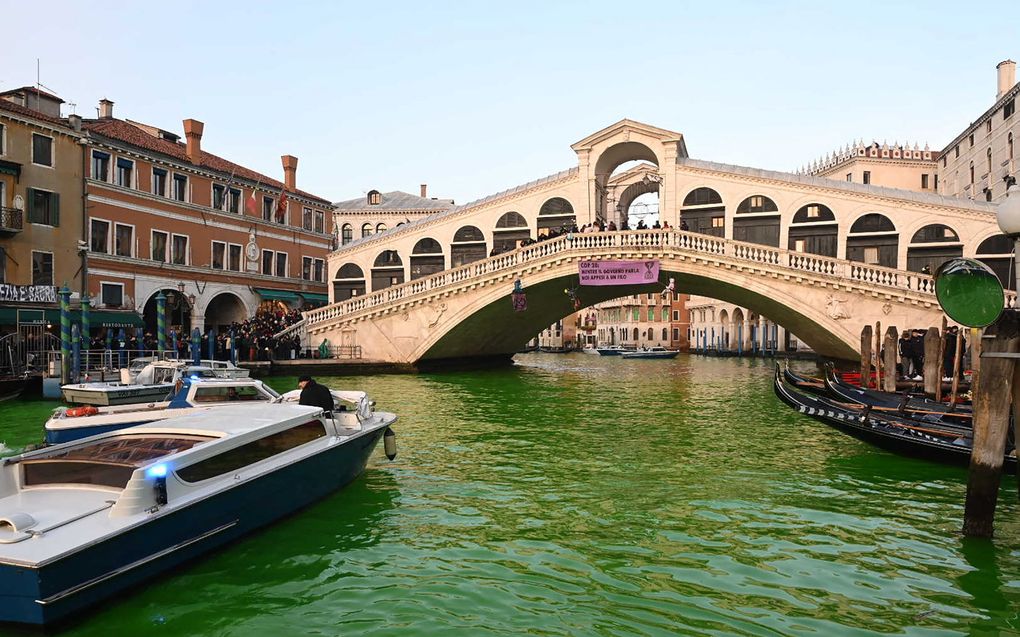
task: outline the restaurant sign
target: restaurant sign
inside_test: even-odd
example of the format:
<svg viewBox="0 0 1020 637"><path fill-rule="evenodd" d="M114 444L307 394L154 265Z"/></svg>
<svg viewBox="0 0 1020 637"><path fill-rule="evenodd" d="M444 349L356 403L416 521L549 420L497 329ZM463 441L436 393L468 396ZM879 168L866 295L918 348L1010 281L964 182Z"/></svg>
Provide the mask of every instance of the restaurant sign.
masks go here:
<svg viewBox="0 0 1020 637"><path fill-rule="evenodd" d="M604 260L600 261L579 261L579 281L581 286L600 286L646 284L657 282L659 274L659 260L637 261Z"/></svg>
<svg viewBox="0 0 1020 637"><path fill-rule="evenodd" d="M6 284L0 284L0 302L32 302L57 303L56 287L52 286L29 286Z"/></svg>

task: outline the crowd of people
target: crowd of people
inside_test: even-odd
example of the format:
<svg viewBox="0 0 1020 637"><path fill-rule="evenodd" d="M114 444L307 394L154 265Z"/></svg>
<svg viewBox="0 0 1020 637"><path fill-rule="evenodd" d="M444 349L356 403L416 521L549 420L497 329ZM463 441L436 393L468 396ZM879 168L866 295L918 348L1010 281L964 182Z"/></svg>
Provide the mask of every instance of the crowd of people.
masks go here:
<svg viewBox="0 0 1020 637"><path fill-rule="evenodd" d="M643 219L639 220L635 227L631 228L627 219L623 219L619 227L611 219L607 224L599 220L578 227L575 222L569 226L565 225L559 228L551 228L540 230L536 238L529 237L520 240L519 244L512 246L508 243L502 246L495 245L489 253L490 257L509 251L518 247L524 247L561 236L572 234L579 234L608 231L612 232L619 231L642 230L668 230L673 228L665 221L655 220L652 226L648 226ZM681 220L680 230L689 231L686 221Z"/></svg>
<svg viewBox="0 0 1020 637"><path fill-rule="evenodd" d="M924 342L926 330L922 329L903 330L898 342L898 349L901 363L900 368L901 375L904 379L917 380L922 380L925 356L925 349ZM963 372L963 362L966 357L966 341L963 335L956 326L949 326L943 338L944 344L941 364L944 378L951 379L954 373L954 360L958 365L958 371L961 377ZM957 339L960 339L960 350L961 354L958 361L956 359Z"/></svg>

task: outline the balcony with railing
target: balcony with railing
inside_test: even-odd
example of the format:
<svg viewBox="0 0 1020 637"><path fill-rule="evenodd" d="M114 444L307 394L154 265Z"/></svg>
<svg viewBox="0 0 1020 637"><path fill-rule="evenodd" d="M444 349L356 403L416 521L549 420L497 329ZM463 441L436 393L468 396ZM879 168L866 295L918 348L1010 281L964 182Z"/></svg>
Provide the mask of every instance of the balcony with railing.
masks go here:
<svg viewBox="0 0 1020 637"><path fill-rule="evenodd" d="M14 208L0 207L0 233L5 234L14 234L23 231L23 211Z"/></svg>

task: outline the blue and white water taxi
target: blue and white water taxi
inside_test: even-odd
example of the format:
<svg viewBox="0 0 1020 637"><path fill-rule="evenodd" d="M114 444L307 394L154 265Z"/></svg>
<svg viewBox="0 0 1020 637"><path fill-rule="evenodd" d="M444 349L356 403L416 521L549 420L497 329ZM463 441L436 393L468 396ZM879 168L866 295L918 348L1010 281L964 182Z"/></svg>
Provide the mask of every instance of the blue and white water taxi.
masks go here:
<svg viewBox="0 0 1020 637"><path fill-rule="evenodd" d="M56 409L45 425L45 441L49 444L57 444L93 435L221 406L254 401L260 401L266 404L280 399L280 395L260 380L247 378L233 379L208 378L196 376L182 376L170 389L169 399L156 402L108 406L62 407Z"/></svg>
<svg viewBox="0 0 1020 637"><path fill-rule="evenodd" d="M185 376L207 378L215 378L216 374L211 368L191 365L176 361L151 361L129 382L96 382L72 383L61 386L62 397L66 403L100 406L135 404L164 400L173 389L175 381Z"/></svg>
<svg viewBox="0 0 1020 637"><path fill-rule="evenodd" d="M112 432L3 459L0 463L0 621L41 625L56 622L130 590L144 580L209 551L236 541L238 537L287 515L340 488L361 474L376 443L385 436L387 456L397 453L390 428L397 418L395 414L375 411L367 397L352 410L324 413L320 408L290 404L254 404L224 407Z"/></svg>

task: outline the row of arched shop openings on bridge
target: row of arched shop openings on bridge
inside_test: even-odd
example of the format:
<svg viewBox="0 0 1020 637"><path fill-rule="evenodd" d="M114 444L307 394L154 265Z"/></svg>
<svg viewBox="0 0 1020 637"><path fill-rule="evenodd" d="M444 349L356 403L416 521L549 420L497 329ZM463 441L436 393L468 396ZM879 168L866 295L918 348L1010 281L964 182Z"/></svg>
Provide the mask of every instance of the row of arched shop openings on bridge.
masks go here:
<svg viewBox="0 0 1020 637"><path fill-rule="evenodd" d="M415 243L410 255L401 255L395 250L381 250L368 274L356 263L342 264L333 275L334 301L340 301L405 282L407 276L413 280L516 248L524 241L573 227L577 223L574 209L567 199L556 197L545 202L539 211L534 229L520 212L512 211L504 213L487 234L477 225L464 225L457 230L450 245L445 247L433 238L425 237ZM901 237L892 219L880 212L864 214L852 224L846 239L846 259L869 264L920 272L926 268L933 273L944 261L962 256L964 247L957 232L948 225L936 223L922 227L908 240L906 265L898 262ZM787 249L835 258L838 250L838 224L834 213L827 205L815 202L802 206L794 214L789 226ZM781 213L775 202L764 194L746 197L735 209L732 232L733 239L779 248ZM708 187L699 187L687 194L680 209L680 217L687 230L717 237L725 237L725 205L718 192ZM994 270L1006 288L1015 290L1015 274L1012 270L1012 241L1000 234L986 239L977 247L976 257ZM628 216L642 215L637 209L648 204L635 197L629 204Z"/></svg>

